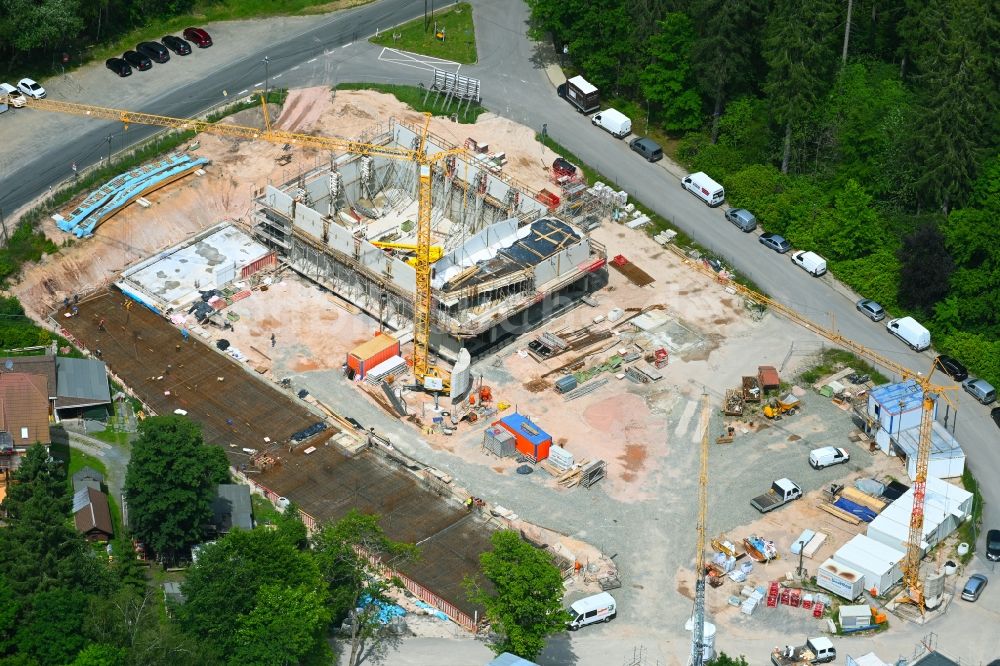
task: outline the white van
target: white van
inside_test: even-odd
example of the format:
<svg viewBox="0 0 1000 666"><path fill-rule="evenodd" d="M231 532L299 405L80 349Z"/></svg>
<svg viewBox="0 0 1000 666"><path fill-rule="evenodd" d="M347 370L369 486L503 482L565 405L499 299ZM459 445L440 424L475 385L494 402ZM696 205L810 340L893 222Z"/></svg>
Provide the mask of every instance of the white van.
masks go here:
<svg viewBox="0 0 1000 666"><path fill-rule="evenodd" d="M682 187L689 191L702 200L710 207L716 207L722 204L725 198L724 188L701 171L687 176L682 180Z"/></svg>
<svg viewBox="0 0 1000 666"><path fill-rule="evenodd" d="M792 253L791 258L792 262L802 268L815 277L819 277L827 272L827 261L817 254L810 251L799 251Z"/></svg>
<svg viewBox="0 0 1000 666"><path fill-rule="evenodd" d="M599 622L608 622L616 616L616 601L609 593L603 592L582 599L573 603L568 610L572 619L566 624L569 630L574 631L583 626Z"/></svg>
<svg viewBox="0 0 1000 666"><path fill-rule="evenodd" d="M890 320L887 324L887 330L905 342L915 351L922 351L930 347L931 339L930 332L911 317L905 317Z"/></svg>
<svg viewBox="0 0 1000 666"><path fill-rule="evenodd" d="M618 138L623 138L631 133L632 124L630 119L620 112L612 108L608 108L596 114L592 118L592 124L599 126Z"/></svg>
<svg viewBox="0 0 1000 666"><path fill-rule="evenodd" d="M815 469L819 470L832 465L847 463L850 459L850 454L845 449L837 447L827 446L811 450L809 457L809 463Z"/></svg>

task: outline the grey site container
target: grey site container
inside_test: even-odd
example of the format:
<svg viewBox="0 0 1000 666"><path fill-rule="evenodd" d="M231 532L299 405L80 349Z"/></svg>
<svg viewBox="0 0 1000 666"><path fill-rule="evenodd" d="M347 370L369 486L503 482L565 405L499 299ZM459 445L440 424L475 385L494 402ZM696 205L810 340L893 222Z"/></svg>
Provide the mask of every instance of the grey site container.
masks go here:
<svg viewBox="0 0 1000 666"><path fill-rule="evenodd" d="M566 393L576 388L578 383L574 375L566 375L555 382L556 389L561 393Z"/></svg>
<svg viewBox="0 0 1000 666"><path fill-rule="evenodd" d="M486 449L500 457L511 457L515 455L516 449L516 442L513 434L504 428L497 426L486 428L484 435L484 445Z"/></svg>

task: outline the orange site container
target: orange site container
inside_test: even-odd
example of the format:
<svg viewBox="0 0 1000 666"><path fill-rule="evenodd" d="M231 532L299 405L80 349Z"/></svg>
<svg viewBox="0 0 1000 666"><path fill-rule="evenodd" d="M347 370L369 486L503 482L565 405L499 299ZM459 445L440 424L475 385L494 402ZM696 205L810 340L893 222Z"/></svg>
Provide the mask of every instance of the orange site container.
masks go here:
<svg viewBox="0 0 1000 666"><path fill-rule="evenodd" d="M377 333L373 338L357 346L347 354L347 365L359 378L363 379L366 373L379 364L392 357L400 354L400 346L399 341L389 334Z"/></svg>
<svg viewBox="0 0 1000 666"><path fill-rule="evenodd" d="M514 435L516 449L536 462L546 459L549 455L549 451L552 443L551 438L548 434L532 422L529 418L518 413L514 413L497 421L492 425L502 427Z"/></svg>

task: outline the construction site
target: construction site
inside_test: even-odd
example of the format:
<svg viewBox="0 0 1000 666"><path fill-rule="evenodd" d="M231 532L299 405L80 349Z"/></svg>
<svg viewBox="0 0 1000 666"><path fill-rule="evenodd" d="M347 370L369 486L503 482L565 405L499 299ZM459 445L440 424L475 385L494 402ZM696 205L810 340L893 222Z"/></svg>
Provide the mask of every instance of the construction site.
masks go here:
<svg viewBox="0 0 1000 666"><path fill-rule="evenodd" d="M29 269L14 291L29 310L108 365L118 381L154 414L180 414L201 423L206 441L224 448L236 476L282 508L292 501L311 527L356 510L379 514L388 537L417 544L424 557L399 571L409 592L473 632L483 611L467 600L462 580L476 576L493 529L512 528L551 556L564 575L568 600L610 589L621 607L614 626L587 630L644 640L653 627L669 638L660 651L667 663L682 663L696 645L699 664L754 639L780 646L788 636L875 631L888 615L919 623L945 611L955 595L960 546L954 533L972 509L963 488L953 421L938 385L849 342L731 280L724 268L676 247L672 232L645 233L649 222L622 193L564 168L527 128L487 113L471 126L417 114L386 94L293 89L283 108L244 111L200 134L185 150L198 157L197 169L140 191L52 259ZM884 387L846 367L811 383L800 378L827 346L843 346L893 375ZM782 480L799 490L776 513L758 514L754 503ZM840 450L837 464L812 464L813 451ZM888 405L904 403L906 418L882 422ZM66 234L53 222L47 230L55 240ZM71 201L63 218L82 208Z"/></svg>

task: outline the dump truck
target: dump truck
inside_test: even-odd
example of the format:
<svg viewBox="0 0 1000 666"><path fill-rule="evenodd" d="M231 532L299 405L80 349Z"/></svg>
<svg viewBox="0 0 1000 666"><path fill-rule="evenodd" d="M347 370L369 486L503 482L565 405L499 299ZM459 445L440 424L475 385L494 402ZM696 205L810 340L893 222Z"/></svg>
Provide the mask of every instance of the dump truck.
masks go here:
<svg viewBox="0 0 1000 666"><path fill-rule="evenodd" d="M765 493L751 500L751 505L762 513L766 513L775 509L802 496L802 492L799 486L787 478L782 478L773 482L771 488Z"/></svg>
<svg viewBox="0 0 1000 666"><path fill-rule="evenodd" d="M798 647L788 646L773 649L771 655L771 661L774 666L809 666L833 661L836 657L836 650L829 638L821 637L807 639L806 644Z"/></svg>
<svg viewBox="0 0 1000 666"><path fill-rule="evenodd" d="M780 418L783 414L794 415L800 407L801 403L795 396L790 393L782 398L771 398L763 408L763 414L770 419Z"/></svg>

